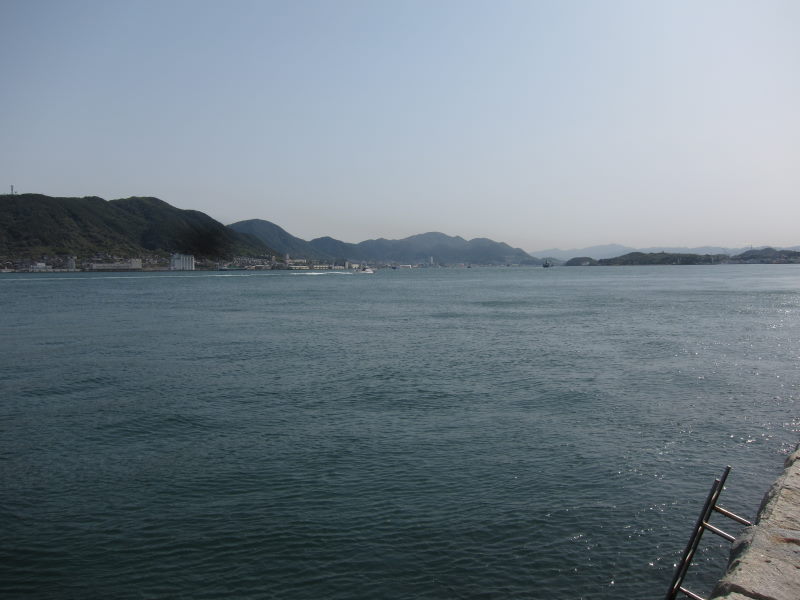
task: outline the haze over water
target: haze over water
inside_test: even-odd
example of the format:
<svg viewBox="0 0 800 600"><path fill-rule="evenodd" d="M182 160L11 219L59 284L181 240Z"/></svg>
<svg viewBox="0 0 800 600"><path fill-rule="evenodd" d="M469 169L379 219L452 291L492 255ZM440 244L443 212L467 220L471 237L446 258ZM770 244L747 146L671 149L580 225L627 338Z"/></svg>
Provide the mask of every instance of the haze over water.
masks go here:
<svg viewBox="0 0 800 600"><path fill-rule="evenodd" d="M8 0L0 4L4 35L0 63L0 130L10 143L0 145L0 189L67 197L97 196L108 199L153 195L181 208L201 211L226 224L253 218L267 219L306 241L323 236L354 243L373 238L399 239L428 231L501 241L531 251L548 248L579 248L612 243L630 246L792 246L797 244L800 130L800 4L794 0L613 0L528 0L279 1L239 0L234 4L209 1Z"/></svg>
<svg viewBox="0 0 800 600"><path fill-rule="evenodd" d="M663 595L709 486L727 463L734 466L721 504L751 518L800 431L800 269L789 264L703 267L429 269L379 272L373 276L332 273L246 273L3 275L0 284L3 359L0 363L0 595L11 598L481 598L645 598ZM702 595L708 592L724 566L728 544L708 538L687 583Z"/></svg>

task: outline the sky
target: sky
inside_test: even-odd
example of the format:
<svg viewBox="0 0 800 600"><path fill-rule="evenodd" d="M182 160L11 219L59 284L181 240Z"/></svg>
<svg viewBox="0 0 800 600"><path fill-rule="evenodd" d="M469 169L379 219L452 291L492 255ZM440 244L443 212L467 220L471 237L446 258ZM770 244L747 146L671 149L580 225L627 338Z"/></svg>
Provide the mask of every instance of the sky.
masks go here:
<svg viewBox="0 0 800 600"><path fill-rule="evenodd" d="M485 0L255 0L0 0L0 189L60 196L155 196L179 208L200 210L225 224L254 217L271 221L305 240L327 235L350 243L380 237L395 239L432 230L468 238L486 237L528 250L620 243L634 247L800 245L800 3L795 0Z"/></svg>

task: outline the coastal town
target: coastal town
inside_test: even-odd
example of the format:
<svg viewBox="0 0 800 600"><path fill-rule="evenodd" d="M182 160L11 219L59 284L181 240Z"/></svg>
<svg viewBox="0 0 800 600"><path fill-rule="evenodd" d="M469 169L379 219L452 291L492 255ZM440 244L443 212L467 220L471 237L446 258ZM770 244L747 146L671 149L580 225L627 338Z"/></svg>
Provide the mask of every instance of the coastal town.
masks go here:
<svg viewBox="0 0 800 600"><path fill-rule="evenodd" d="M197 258L193 255L174 253L170 256L148 255L143 257L131 258L102 254L80 259L76 256L45 256L37 260L25 258L9 259L0 258L0 273L20 273L121 272L193 271L198 270L286 270L343 271L362 270L370 267L365 263L346 261L314 261L303 258L292 258L287 254L282 257L268 256L260 257L238 256L228 261L217 261ZM385 265L393 268L410 268L429 265Z"/></svg>
<svg viewBox="0 0 800 600"><path fill-rule="evenodd" d="M292 258L287 254L280 257L274 255L254 256L235 256L230 260L199 258L189 254L148 254L133 258L100 253L82 259L74 255L45 255L35 259L27 257L0 257L0 273L26 272L34 273L81 272L183 271L254 270L356 271L372 268L404 269L442 267L471 268L473 264L465 262L442 263L432 256L423 262L401 264L395 261L352 261L343 259L331 260ZM800 264L800 252L789 250L776 250L772 248L753 249L736 256L723 255L705 255L659 252L655 253L632 252L615 258L596 260L590 257L578 257L565 261L549 259L542 266L586 267L591 266L703 265L746 264ZM499 266L531 266L518 263L510 262Z"/></svg>

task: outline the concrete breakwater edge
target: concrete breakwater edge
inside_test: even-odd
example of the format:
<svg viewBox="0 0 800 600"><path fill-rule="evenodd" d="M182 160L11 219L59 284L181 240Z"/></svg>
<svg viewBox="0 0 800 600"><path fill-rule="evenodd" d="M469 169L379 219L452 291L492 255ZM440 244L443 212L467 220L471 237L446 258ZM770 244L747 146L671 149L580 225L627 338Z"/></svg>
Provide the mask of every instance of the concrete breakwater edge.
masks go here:
<svg viewBox="0 0 800 600"><path fill-rule="evenodd" d="M800 598L800 444L786 460L784 471L767 492L762 502L754 525L746 528L733 544L726 573L716 586L709 600L796 600Z"/></svg>

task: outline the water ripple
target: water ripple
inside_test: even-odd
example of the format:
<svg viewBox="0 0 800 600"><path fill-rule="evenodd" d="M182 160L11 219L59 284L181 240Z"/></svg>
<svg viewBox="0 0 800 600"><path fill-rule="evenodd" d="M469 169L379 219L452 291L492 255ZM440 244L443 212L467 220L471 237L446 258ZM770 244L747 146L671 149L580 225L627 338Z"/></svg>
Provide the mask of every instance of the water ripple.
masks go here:
<svg viewBox="0 0 800 600"><path fill-rule="evenodd" d="M0 367L0 521L4 526L0 557L0 594L10 598L96 597L255 598L643 598L664 590L710 482L726 462L735 463L723 500L730 509L750 516L800 431L794 408L800 395L800 314L795 285L778 270L733 268L552 270L514 269L380 273L377 277L296 277L292 274L248 274L244 277L66 277L36 285L5 285L3 341L14 351ZM693 587L708 590L722 567L727 550L713 541L699 553Z"/></svg>

